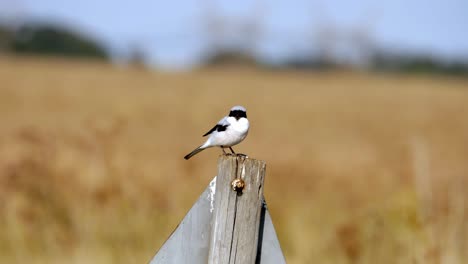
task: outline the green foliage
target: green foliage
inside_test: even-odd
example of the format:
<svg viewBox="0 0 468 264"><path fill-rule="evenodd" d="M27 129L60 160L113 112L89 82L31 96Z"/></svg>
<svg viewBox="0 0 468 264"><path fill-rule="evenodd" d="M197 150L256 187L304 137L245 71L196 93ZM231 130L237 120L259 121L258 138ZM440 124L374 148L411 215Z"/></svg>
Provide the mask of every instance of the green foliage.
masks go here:
<svg viewBox="0 0 468 264"><path fill-rule="evenodd" d="M105 59L107 56L105 50L93 41L85 37L72 32L55 26L41 25L24 25L16 32L14 41L12 47L15 52L20 53L33 53L48 54L70 56L75 56L92 57Z"/></svg>
<svg viewBox="0 0 468 264"><path fill-rule="evenodd" d="M89 57L103 59L108 59L108 55L103 47L95 41L86 36L74 32L54 25L42 24L34 24L30 23L22 26L15 30L11 30L0 26L0 50L13 53L22 54L30 54L53 55L73 57Z"/></svg>
<svg viewBox="0 0 468 264"><path fill-rule="evenodd" d="M417 54L397 54L381 52L382 53L375 54L372 60L372 68L379 71L389 71L409 73L421 73L444 74L462 76L468 76L468 62L460 60L458 61L444 62L429 55Z"/></svg>
<svg viewBox="0 0 468 264"><path fill-rule="evenodd" d="M204 65L209 67L216 66L216 67L221 66L229 66L229 65L233 66L237 65L238 66L251 66L253 67L260 66L260 64L254 56L246 52L242 52L233 50L225 49L227 50L218 50L210 54L205 58Z"/></svg>

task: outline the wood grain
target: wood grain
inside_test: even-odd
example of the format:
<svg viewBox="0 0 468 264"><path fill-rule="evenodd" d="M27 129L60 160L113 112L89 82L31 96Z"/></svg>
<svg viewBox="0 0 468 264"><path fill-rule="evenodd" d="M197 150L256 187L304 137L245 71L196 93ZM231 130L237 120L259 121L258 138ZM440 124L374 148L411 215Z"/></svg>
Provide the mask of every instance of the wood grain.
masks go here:
<svg viewBox="0 0 468 264"><path fill-rule="evenodd" d="M209 251L208 263L214 264L223 263L235 264L246 263L255 263L257 255L259 229L263 195L263 186L266 166L264 161L232 156L221 156L218 161L218 170L212 226ZM231 183L236 177L242 179L245 183L245 187L241 193L235 192L231 187Z"/></svg>

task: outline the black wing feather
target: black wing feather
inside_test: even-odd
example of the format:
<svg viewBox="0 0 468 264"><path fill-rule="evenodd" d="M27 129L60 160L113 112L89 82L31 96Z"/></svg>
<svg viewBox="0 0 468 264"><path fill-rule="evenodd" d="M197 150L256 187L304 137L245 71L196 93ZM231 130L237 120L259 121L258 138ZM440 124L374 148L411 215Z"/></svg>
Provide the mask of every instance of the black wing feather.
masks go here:
<svg viewBox="0 0 468 264"><path fill-rule="evenodd" d="M213 127L213 128L203 135L203 137L204 137L211 134L211 133L215 131L219 132L227 130L225 129L230 125L226 125L218 124Z"/></svg>
<svg viewBox="0 0 468 264"><path fill-rule="evenodd" d="M203 137L204 137L210 134L217 129L218 125L215 125L215 126L203 135Z"/></svg>

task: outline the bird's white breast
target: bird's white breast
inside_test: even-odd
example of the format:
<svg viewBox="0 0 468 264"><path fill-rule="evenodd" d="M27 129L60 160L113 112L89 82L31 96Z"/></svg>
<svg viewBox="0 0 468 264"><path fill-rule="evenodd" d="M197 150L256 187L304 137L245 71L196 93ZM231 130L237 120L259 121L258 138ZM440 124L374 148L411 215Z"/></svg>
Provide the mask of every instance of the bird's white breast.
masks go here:
<svg viewBox="0 0 468 264"><path fill-rule="evenodd" d="M227 120L230 124L230 126L228 126L233 128L231 129L239 133L244 134L248 133L249 126L249 122L247 118L241 118L238 120L237 120L233 117L228 117Z"/></svg>
<svg viewBox="0 0 468 264"><path fill-rule="evenodd" d="M228 117L226 120L229 124L225 131L215 133L210 137L211 145L225 146L227 147L235 145L241 142L247 136L249 128L249 121L245 118L241 118L238 120L233 117Z"/></svg>

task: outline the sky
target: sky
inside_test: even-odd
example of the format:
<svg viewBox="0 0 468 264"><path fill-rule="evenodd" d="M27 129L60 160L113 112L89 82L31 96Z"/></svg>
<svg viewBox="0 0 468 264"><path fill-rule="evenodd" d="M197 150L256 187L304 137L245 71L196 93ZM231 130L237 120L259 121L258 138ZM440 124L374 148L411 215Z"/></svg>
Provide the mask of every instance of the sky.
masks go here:
<svg viewBox="0 0 468 264"><path fill-rule="evenodd" d="M0 0L0 16L7 20L20 22L30 20L48 21L71 27L90 35L110 48L116 57L123 56L132 46L143 49L150 63L172 67L182 67L196 63L210 48L209 29L214 28L223 34L226 43L246 42L244 35L237 33L249 22L259 25L261 35L254 44L259 55L273 60L282 58L295 52L312 48L317 38L317 33L330 28L344 36L348 32L365 32L366 36L380 47L391 49L425 53L448 59L464 57L468 59L468 0L382 0L378 1L300 0L281 1L277 0L176 0L170 1L146 0ZM222 17L222 20L210 19ZM343 41L337 38L335 42Z"/></svg>

